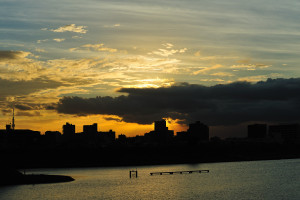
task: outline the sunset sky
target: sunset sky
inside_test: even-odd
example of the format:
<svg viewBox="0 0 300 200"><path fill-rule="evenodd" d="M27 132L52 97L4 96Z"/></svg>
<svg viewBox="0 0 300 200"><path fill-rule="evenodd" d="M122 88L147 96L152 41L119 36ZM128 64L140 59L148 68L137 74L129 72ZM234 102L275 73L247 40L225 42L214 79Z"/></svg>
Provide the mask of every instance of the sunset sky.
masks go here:
<svg viewBox="0 0 300 200"><path fill-rule="evenodd" d="M49 1L27 0L0 0L0 129L4 129L6 124L11 122L13 104L15 108L16 128L37 130L43 133L47 130L55 130L62 131L62 126L66 121L75 124L77 133L82 131L82 125L97 123L100 131L115 130L117 135L124 134L130 136L141 135L153 129L153 121L163 118L167 119L169 128L176 131L186 130L186 124L198 120L210 126L211 136L245 136L247 123L283 123L300 121L300 22L300 2L296 0L281 1L277 0L188 0L184 1L174 0L157 1L135 0L53 0Z"/></svg>

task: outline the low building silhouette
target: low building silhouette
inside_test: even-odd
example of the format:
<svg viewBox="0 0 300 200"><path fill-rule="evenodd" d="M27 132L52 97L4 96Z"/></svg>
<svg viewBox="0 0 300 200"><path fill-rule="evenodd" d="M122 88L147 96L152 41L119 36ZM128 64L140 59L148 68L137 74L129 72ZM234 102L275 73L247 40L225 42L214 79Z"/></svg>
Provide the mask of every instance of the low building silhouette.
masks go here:
<svg viewBox="0 0 300 200"><path fill-rule="evenodd" d="M267 124L251 124L253 125L248 125L248 138L251 139L259 139L266 138L267 136Z"/></svg>
<svg viewBox="0 0 300 200"><path fill-rule="evenodd" d="M45 142L48 144L56 145L57 144L60 142L61 142L61 136L62 134L58 131L46 131L45 134Z"/></svg>
<svg viewBox="0 0 300 200"><path fill-rule="evenodd" d="M204 124L199 121L194 122L196 123L189 124L189 129L187 131L188 137L193 140L202 141L209 141L209 128L208 126Z"/></svg>
<svg viewBox="0 0 300 200"><path fill-rule="evenodd" d="M104 144L110 144L114 142L116 138L115 135L115 131L110 130L106 132L101 131L97 133L100 135L101 139Z"/></svg>
<svg viewBox="0 0 300 200"><path fill-rule="evenodd" d="M281 125L273 125L269 126L269 137L272 139L277 142L284 143L300 143L300 124L283 124Z"/></svg>
<svg viewBox="0 0 300 200"><path fill-rule="evenodd" d="M98 132L98 127L97 123L95 123L91 125L83 125L83 133L86 134L97 134Z"/></svg>

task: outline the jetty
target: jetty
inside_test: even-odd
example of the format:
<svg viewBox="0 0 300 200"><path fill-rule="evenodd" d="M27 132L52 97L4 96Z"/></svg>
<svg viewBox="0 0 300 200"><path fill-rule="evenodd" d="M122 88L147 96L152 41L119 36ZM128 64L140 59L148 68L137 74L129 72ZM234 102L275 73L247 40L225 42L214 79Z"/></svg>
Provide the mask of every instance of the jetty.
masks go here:
<svg viewBox="0 0 300 200"><path fill-rule="evenodd" d="M150 173L151 177L153 175L165 175L180 174L185 174L200 173L209 173L209 170L190 170L188 171L179 171L163 172L152 172Z"/></svg>

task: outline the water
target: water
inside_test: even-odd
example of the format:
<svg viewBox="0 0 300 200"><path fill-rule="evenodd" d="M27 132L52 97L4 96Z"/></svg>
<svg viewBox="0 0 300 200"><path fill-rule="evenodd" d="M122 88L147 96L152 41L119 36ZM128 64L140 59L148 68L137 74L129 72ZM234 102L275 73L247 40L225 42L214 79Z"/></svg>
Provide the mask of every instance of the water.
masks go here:
<svg viewBox="0 0 300 200"><path fill-rule="evenodd" d="M65 169L36 169L26 173L39 173L69 175L75 178L75 181L66 183L27 185L0 187L0 199L11 200L45 200L60 199L64 200L85 199L129 199L133 200L142 199L237 199L268 199L272 200L281 199L300 199L300 159L292 159L290 160L262 161L242 162L220 163L214 163L190 165L172 165L148 166L138 167L139 178L129 178L129 170L136 168L134 167L95 168ZM203 173L164 175L149 176L149 172L164 171L197 170L200 169L209 169L211 173Z"/></svg>

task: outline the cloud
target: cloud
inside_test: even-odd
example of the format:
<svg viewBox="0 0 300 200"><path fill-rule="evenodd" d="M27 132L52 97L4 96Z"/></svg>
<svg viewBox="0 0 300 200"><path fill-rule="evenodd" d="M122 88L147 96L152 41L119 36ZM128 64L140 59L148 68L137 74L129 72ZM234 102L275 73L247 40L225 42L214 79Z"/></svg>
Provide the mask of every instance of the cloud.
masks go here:
<svg viewBox="0 0 300 200"><path fill-rule="evenodd" d="M196 52L198 56L197 57L195 53L194 55L198 58L195 58L199 61L203 61L218 60L230 60L238 58L239 57L233 56L202 56Z"/></svg>
<svg viewBox="0 0 300 200"><path fill-rule="evenodd" d="M1 93L0 100L0 110L4 110L14 104L16 109L20 111L27 111L44 109L47 105L49 100L47 96L48 93L47 90L56 89L65 85L66 84L58 82L51 80L44 79L20 80L6 80L0 78L0 95ZM56 98L55 98L54 102L57 101ZM32 114L31 112L31 116L35 116Z"/></svg>
<svg viewBox="0 0 300 200"><path fill-rule="evenodd" d="M109 25L104 25L105 28L116 28L121 26L121 24L119 23L115 23L117 24Z"/></svg>
<svg viewBox="0 0 300 200"><path fill-rule="evenodd" d="M73 39L79 39L83 37L81 36L75 35L77 36L72 36Z"/></svg>
<svg viewBox="0 0 300 200"><path fill-rule="evenodd" d="M162 44L165 48L169 49L173 47L174 45L170 43L164 43L166 44Z"/></svg>
<svg viewBox="0 0 300 200"><path fill-rule="evenodd" d="M14 105L15 108L21 110L32 110L32 107L28 105L21 104L18 104Z"/></svg>
<svg viewBox="0 0 300 200"><path fill-rule="evenodd" d="M30 52L18 51L0 51L0 63L4 61L11 60L15 60L24 58L31 54Z"/></svg>
<svg viewBox="0 0 300 200"><path fill-rule="evenodd" d="M121 118L113 117L104 117L105 120L109 121L113 121L122 122L122 119Z"/></svg>
<svg viewBox="0 0 300 200"><path fill-rule="evenodd" d="M16 114L16 116L24 116L28 117L39 116L43 116L39 113L41 112L35 111L29 111L31 112L27 111L18 111Z"/></svg>
<svg viewBox="0 0 300 200"><path fill-rule="evenodd" d="M32 53L23 51L0 51L0 78L5 79L11 79L16 81L19 80L30 80L38 77L39 73L42 69L41 62L40 62L33 59L31 58L35 56Z"/></svg>
<svg viewBox="0 0 300 200"><path fill-rule="evenodd" d="M116 49L105 47L103 43L98 43L100 44L87 44L80 46L82 47L76 48L71 48L70 51L84 50L95 51L103 51L113 53L117 52L118 50Z"/></svg>
<svg viewBox="0 0 300 200"><path fill-rule="evenodd" d="M44 49L36 48L35 47L35 51L41 53L46 52Z"/></svg>
<svg viewBox="0 0 300 200"><path fill-rule="evenodd" d="M201 56L201 52L199 51L198 51L194 53L194 56L198 57Z"/></svg>
<svg viewBox="0 0 300 200"><path fill-rule="evenodd" d="M1 97L15 96L16 94L17 96L29 94L43 89L56 88L65 84L58 82L52 80L42 79L41 78L37 79L27 80L29 81L21 80L17 81L1 79L0 77L0 86L1 84L0 91Z"/></svg>
<svg viewBox="0 0 300 200"><path fill-rule="evenodd" d="M60 27L56 29L47 29L43 28L42 30L49 30L53 32L72 32L85 34L88 31L84 28L87 28L87 26L77 26L74 24L70 24L68 25L67 25Z"/></svg>
<svg viewBox="0 0 300 200"><path fill-rule="evenodd" d="M185 83L177 84L170 87L163 88L123 88L118 91L127 94L127 96L111 97L108 96L104 97L86 98L76 97L63 97L59 102L56 110L60 113L80 115L98 114L115 115L121 117L123 121L144 124L150 124L155 120L163 118L168 118L183 120L186 122L200 120L210 125L231 125L253 121L278 122L294 122L300 119L299 108L300 110L300 78L289 79L270 79L252 84L248 82L236 82L228 84L221 84L210 87Z"/></svg>
<svg viewBox="0 0 300 200"><path fill-rule="evenodd" d="M64 38L54 38L53 40L57 42L61 42L65 40Z"/></svg>
<svg viewBox="0 0 300 200"><path fill-rule="evenodd" d="M277 73L270 73L272 74L267 75L269 76L265 75L249 76L237 78L239 79L236 81L242 81L253 82L257 82L261 80L265 80L269 78L275 78L282 77L282 75Z"/></svg>
<svg viewBox="0 0 300 200"><path fill-rule="evenodd" d="M196 71L192 73L195 75L201 74L205 74L210 71L213 70L218 69L224 67L222 65L218 64L215 65L210 67L207 67Z"/></svg>
<svg viewBox="0 0 300 200"><path fill-rule="evenodd" d="M231 73L225 72L215 72L217 73L209 74L213 76L226 77L230 77L235 76Z"/></svg>
<svg viewBox="0 0 300 200"><path fill-rule="evenodd" d="M162 48L155 51L153 51L147 54L152 55L157 55L165 57L171 56L178 53L184 53L188 50L187 48L177 49L172 49L174 45L170 43L166 43L161 45L165 47L165 49L162 49Z"/></svg>
<svg viewBox="0 0 300 200"><path fill-rule="evenodd" d="M48 39L43 39L45 40L37 40L37 43L40 43L48 41Z"/></svg>
<svg viewBox="0 0 300 200"><path fill-rule="evenodd" d="M271 65L259 64L243 64L239 65L234 65L230 67L231 69L238 70L244 70L253 71L259 69L263 69L271 67Z"/></svg>

